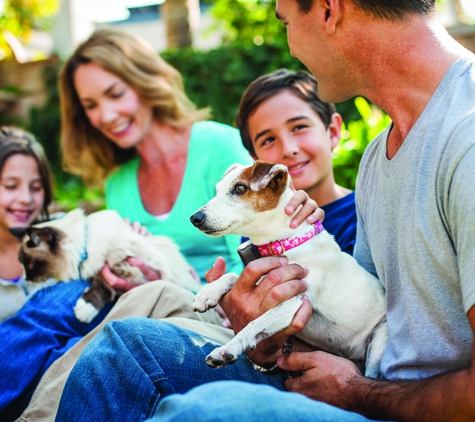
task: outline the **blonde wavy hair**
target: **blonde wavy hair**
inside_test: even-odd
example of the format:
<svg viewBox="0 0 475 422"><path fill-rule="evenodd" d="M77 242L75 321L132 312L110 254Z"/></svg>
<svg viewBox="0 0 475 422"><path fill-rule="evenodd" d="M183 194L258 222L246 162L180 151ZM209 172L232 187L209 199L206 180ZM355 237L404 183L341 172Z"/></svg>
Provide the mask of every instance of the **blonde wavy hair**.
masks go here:
<svg viewBox="0 0 475 422"><path fill-rule="evenodd" d="M64 169L82 177L88 185L102 185L109 174L118 166L128 161L137 154L134 148L125 150L118 147L99 131L91 125L80 102L74 86L74 73L81 65L93 62L107 71L116 75L135 91L144 102L152 107L155 118L178 129L186 127L196 122L208 119L210 115L209 109L197 109L185 94L181 75L176 69L167 63L154 51L152 47L140 38L126 32L116 29L107 28L96 31L86 41L81 44L63 66L59 74L59 89L62 115L61 146Z"/></svg>

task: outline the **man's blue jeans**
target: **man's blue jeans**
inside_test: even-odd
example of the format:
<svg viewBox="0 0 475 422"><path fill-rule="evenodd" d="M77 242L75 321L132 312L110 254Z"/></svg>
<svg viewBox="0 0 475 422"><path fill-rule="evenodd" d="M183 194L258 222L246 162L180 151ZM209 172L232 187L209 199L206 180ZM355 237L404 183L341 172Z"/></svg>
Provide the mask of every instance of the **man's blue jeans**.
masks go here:
<svg viewBox="0 0 475 422"><path fill-rule="evenodd" d="M235 364L219 369L214 369L206 366L205 357L217 346L213 340L162 321L143 318L130 318L108 323L84 350L69 376L62 397L56 419L63 422L80 421L94 422L118 420L136 422L145 420L152 417L159 401L166 396L177 393L184 393L195 387L208 382L223 380L238 380L270 385L284 390L284 382L287 377L284 373L269 375L258 372L252 368L242 355ZM206 402L208 397L201 398Z"/></svg>
<svg viewBox="0 0 475 422"><path fill-rule="evenodd" d="M48 367L101 322L112 306L105 307L96 318L89 324L82 323L74 317L73 307L82 293L90 284L83 281L66 282L46 287L35 293L15 315L4 321L0 325L0 421L6 421L15 420L26 407L41 377Z"/></svg>
<svg viewBox="0 0 475 422"><path fill-rule="evenodd" d="M148 422L181 422L185 421L202 422L261 422L265 421L284 422L364 422L369 420L358 414L348 412L324 403L315 401L299 394L279 391L272 387L234 381L224 381L211 383L198 387L183 395L178 394L170 396L161 401L153 418Z"/></svg>

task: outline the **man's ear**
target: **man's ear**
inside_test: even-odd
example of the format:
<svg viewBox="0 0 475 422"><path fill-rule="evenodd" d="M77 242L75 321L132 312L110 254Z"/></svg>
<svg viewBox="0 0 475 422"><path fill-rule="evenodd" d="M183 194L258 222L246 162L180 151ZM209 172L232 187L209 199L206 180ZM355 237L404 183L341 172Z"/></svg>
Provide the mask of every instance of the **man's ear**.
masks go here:
<svg viewBox="0 0 475 422"><path fill-rule="evenodd" d="M276 190L286 184L288 176L288 170L284 165L278 164L273 164L258 160L254 165L251 177L250 186L251 190L258 191L263 189L268 186L273 190Z"/></svg>
<svg viewBox="0 0 475 422"><path fill-rule="evenodd" d="M337 26L341 20L342 16L342 10L340 2L342 0L324 0L325 16L325 21L324 23L327 34L332 35L336 33Z"/></svg>

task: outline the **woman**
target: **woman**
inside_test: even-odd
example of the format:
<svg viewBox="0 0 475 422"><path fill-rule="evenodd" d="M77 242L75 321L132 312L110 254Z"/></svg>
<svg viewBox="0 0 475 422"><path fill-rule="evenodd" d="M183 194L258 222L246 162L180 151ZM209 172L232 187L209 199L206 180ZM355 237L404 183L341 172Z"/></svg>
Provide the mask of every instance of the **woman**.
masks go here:
<svg viewBox="0 0 475 422"><path fill-rule="evenodd" d="M153 234L167 235L174 239L189 262L204 281L204 272L211 266L214 255L225 256L233 270L241 271L242 267L235 250L241 241L237 236L229 236L223 239L213 239L202 234L189 223L189 217L213 195L215 181L219 179L228 166L235 162L250 163L250 157L240 144L238 132L227 126L203 120L209 117L208 109L198 110L185 95L180 74L158 56L152 48L136 37L117 30L106 29L95 33L75 51L65 64L60 75L60 95L63 120L62 135L62 149L66 167L89 183L101 184L106 180L106 207L116 209L122 216L141 223Z"/></svg>

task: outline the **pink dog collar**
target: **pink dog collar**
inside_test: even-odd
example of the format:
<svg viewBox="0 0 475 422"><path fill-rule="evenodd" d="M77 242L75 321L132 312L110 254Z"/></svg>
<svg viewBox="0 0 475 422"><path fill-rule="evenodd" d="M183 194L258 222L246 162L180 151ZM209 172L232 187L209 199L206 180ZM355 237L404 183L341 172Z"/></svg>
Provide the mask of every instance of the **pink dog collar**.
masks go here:
<svg viewBox="0 0 475 422"><path fill-rule="evenodd" d="M306 233L302 236L298 236L291 239L287 238L275 241L272 241L267 244L261 245L256 246L259 252L262 257L269 256L275 256L282 255L286 251L294 248L306 242L322 232L324 229L320 221L314 222L314 229Z"/></svg>

